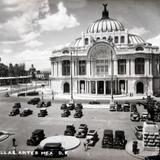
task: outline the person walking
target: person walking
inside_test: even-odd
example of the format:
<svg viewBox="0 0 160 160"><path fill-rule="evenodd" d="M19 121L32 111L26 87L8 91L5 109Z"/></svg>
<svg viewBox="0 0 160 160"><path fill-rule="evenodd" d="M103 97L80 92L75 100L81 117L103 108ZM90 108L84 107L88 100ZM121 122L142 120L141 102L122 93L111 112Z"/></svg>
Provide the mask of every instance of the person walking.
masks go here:
<svg viewBox="0 0 160 160"><path fill-rule="evenodd" d="M84 143L84 150L87 151L88 149L89 140L87 138Z"/></svg>

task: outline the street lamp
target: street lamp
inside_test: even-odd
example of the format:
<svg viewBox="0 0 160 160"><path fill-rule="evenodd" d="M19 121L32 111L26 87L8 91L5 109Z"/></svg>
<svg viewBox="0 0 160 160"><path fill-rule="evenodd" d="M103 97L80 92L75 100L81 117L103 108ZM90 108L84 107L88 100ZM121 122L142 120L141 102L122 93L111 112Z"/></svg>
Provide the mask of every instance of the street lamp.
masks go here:
<svg viewBox="0 0 160 160"><path fill-rule="evenodd" d="M113 103L114 102L113 93L113 54L111 49L111 102Z"/></svg>
<svg viewBox="0 0 160 160"><path fill-rule="evenodd" d="M72 48L70 51L71 55L71 63L70 67L71 65L70 71L71 71L70 75L71 83L71 97L70 102L73 103L74 102L73 93L73 81L72 68L72 60L73 62L72 57L72 50L73 52Z"/></svg>

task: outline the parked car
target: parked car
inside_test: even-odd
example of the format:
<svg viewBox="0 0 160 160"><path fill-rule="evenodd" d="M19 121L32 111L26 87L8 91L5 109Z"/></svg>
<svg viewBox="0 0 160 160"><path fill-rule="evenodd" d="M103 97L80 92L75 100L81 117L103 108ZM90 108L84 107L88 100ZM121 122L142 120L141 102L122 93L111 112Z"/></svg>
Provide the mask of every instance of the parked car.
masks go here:
<svg viewBox="0 0 160 160"><path fill-rule="evenodd" d="M46 103L46 107L52 106L51 105L51 101L47 101Z"/></svg>
<svg viewBox="0 0 160 160"><path fill-rule="evenodd" d="M70 136L74 136L74 135L76 132L74 125L72 124L73 125L68 125L66 126L66 130L64 131L64 135Z"/></svg>
<svg viewBox="0 0 160 160"><path fill-rule="evenodd" d="M38 96L39 94L39 92L35 91L29 91L31 92L27 92L27 96Z"/></svg>
<svg viewBox="0 0 160 160"><path fill-rule="evenodd" d="M39 103L40 102L40 98L34 98L30 100L29 99L28 104L32 104L35 105Z"/></svg>
<svg viewBox="0 0 160 160"><path fill-rule="evenodd" d="M135 129L134 134L135 132L135 135L138 140L142 140L143 138L143 133L142 135L143 127L144 126L136 126Z"/></svg>
<svg viewBox="0 0 160 160"><path fill-rule="evenodd" d="M9 116L14 116L19 114L20 112L19 108L13 108L11 112L10 111Z"/></svg>
<svg viewBox="0 0 160 160"><path fill-rule="evenodd" d="M125 136L124 131L120 130L116 130L115 133L115 137L113 141L113 148L116 149L125 149L125 146L127 142L125 138Z"/></svg>
<svg viewBox="0 0 160 160"><path fill-rule="evenodd" d="M98 140L99 140L98 135L96 130L89 130L87 134L86 138L88 142L88 146L94 146Z"/></svg>
<svg viewBox="0 0 160 160"><path fill-rule="evenodd" d="M117 111L122 112L120 111L124 111L123 110L122 104L117 104Z"/></svg>
<svg viewBox="0 0 160 160"><path fill-rule="evenodd" d="M11 108L21 108L21 104L19 103L15 103L13 107Z"/></svg>
<svg viewBox="0 0 160 160"><path fill-rule="evenodd" d="M22 92L23 93L19 93L17 96L19 97L22 96L26 96L26 93Z"/></svg>
<svg viewBox="0 0 160 160"><path fill-rule="evenodd" d="M81 118L83 115L82 110L80 109L78 109L75 111L74 118Z"/></svg>
<svg viewBox="0 0 160 160"><path fill-rule="evenodd" d="M160 155L155 155L157 156L149 156L145 157L145 159L143 160L160 160Z"/></svg>
<svg viewBox="0 0 160 160"><path fill-rule="evenodd" d="M40 112L38 113L38 117L44 117L48 115L47 109L45 108L40 109Z"/></svg>
<svg viewBox="0 0 160 160"><path fill-rule="evenodd" d="M71 110L75 109L75 103L69 103L68 105L68 109Z"/></svg>
<svg viewBox="0 0 160 160"><path fill-rule="evenodd" d="M141 119L140 117L141 121L145 121L148 120L149 116L148 118L148 112L142 112Z"/></svg>
<svg viewBox="0 0 160 160"><path fill-rule="evenodd" d="M123 103L123 111L125 112L129 112L130 110L130 104L129 103L125 103L124 105Z"/></svg>
<svg viewBox="0 0 160 160"><path fill-rule="evenodd" d="M111 104L110 103L110 107L109 110L112 111L116 111L117 110L116 105L115 103Z"/></svg>
<svg viewBox="0 0 160 160"><path fill-rule="evenodd" d="M66 110L67 108L67 104L62 104L60 109L62 110Z"/></svg>
<svg viewBox="0 0 160 160"><path fill-rule="evenodd" d="M104 130L103 135L102 144L102 148L113 148L113 130Z"/></svg>
<svg viewBox="0 0 160 160"><path fill-rule="evenodd" d="M37 129L33 131L31 137L28 139L27 140L26 144L32 146L37 146L44 138L45 140L45 136L44 131L43 129Z"/></svg>
<svg viewBox="0 0 160 160"><path fill-rule="evenodd" d="M71 113L70 112L68 109L63 110L63 113L61 115L61 117L66 117L70 116Z"/></svg>
<svg viewBox="0 0 160 160"><path fill-rule="evenodd" d="M133 121L138 121L136 122L140 121L140 116L139 112L131 112L130 116L130 120Z"/></svg>
<svg viewBox="0 0 160 160"><path fill-rule="evenodd" d="M43 146L45 147L40 147L35 149L33 153L33 156L38 157L62 157L67 156L65 152L65 149L63 148L61 143L47 143Z"/></svg>
<svg viewBox="0 0 160 160"><path fill-rule="evenodd" d="M85 138L87 134L88 130L88 128L86 124L80 124L80 125L77 131L76 136L78 138Z"/></svg>
<svg viewBox="0 0 160 160"><path fill-rule="evenodd" d="M83 105L81 103L77 103L75 106L75 110L79 109L83 109Z"/></svg>
<svg viewBox="0 0 160 160"><path fill-rule="evenodd" d="M32 114L34 112L30 109L26 108L20 113L20 117L25 117Z"/></svg>
<svg viewBox="0 0 160 160"><path fill-rule="evenodd" d="M138 112L136 104L131 104L131 112Z"/></svg>
<svg viewBox="0 0 160 160"><path fill-rule="evenodd" d="M46 105L44 101L40 101L37 105L36 107L39 108L46 107Z"/></svg>

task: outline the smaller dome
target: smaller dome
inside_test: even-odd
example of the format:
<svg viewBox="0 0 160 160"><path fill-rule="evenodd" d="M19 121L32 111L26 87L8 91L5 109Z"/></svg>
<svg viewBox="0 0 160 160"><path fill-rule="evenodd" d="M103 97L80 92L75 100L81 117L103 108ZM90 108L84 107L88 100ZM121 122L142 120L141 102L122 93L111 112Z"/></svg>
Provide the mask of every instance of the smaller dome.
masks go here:
<svg viewBox="0 0 160 160"><path fill-rule="evenodd" d="M129 44L141 44L146 42L139 36L131 34L128 35Z"/></svg>
<svg viewBox="0 0 160 160"><path fill-rule="evenodd" d="M82 47L83 46L82 39L80 38L75 39L72 43L71 41L70 47Z"/></svg>

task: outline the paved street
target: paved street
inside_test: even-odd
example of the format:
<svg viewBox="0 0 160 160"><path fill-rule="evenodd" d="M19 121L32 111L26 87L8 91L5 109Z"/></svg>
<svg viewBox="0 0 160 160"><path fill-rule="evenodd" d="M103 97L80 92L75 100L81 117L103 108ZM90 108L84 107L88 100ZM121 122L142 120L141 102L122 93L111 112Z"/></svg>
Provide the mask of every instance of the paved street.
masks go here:
<svg viewBox="0 0 160 160"><path fill-rule="evenodd" d="M46 137L50 136L59 135L63 135L65 128L66 124L74 124L77 130L80 123L86 123L89 129L96 129L100 138L98 142L95 147L91 148L86 152L84 150L83 143L84 139L81 139L81 145L74 150L68 152L68 156L63 159L78 160L92 160L96 159L118 160L116 159L123 160L136 160L124 150L104 149L101 148L101 142L104 129L113 129L113 131L118 130L125 130L126 139L129 141L135 138L134 131L134 127L139 124L142 124L142 122L131 122L129 118L131 113L127 112L110 112L109 109L87 108L83 109L84 116L80 119L76 119L73 117L74 111L71 112L71 116L67 118L62 118L61 115L62 111L60 109L61 102L53 102L51 107L48 108L48 117L39 117L37 116L39 109L32 105L28 105L27 102L30 99L13 97L6 98L1 96L0 105L0 130L10 131L15 133L15 137L17 141L18 145L17 150L26 151L33 151L35 147L30 147L26 145L26 140L31 134L33 130L39 128L44 129ZM26 117L15 116L13 117L9 117L8 114L11 110L14 102L21 102L22 106L22 111L25 107L33 109L33 115ZM6 151L13 150L12 145L12 141L13 135L11 137L0 143L0 151ZM143 107L139 107L139 111L143 111Z"/></svg>

